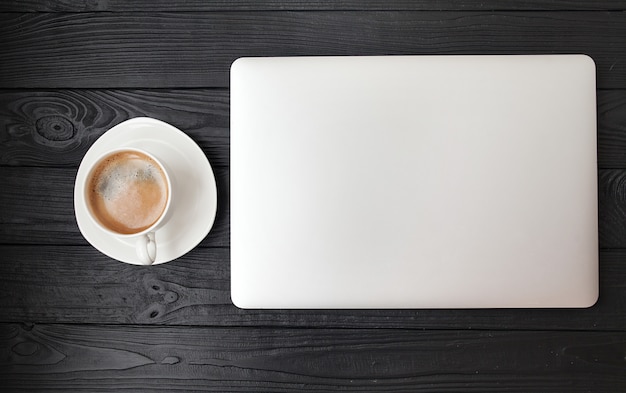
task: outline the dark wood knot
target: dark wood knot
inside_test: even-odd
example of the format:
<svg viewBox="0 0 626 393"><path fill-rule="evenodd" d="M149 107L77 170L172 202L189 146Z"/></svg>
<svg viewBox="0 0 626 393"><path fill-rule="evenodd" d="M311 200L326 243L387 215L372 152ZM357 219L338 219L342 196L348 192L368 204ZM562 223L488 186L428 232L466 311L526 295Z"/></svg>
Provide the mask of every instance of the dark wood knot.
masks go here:
<svg viewBox="0 0 626 393"><path fill-rule="evenodd" d="M57 142L62 141L66 141L74 137L75 133L75 129L73 124L70 120L58 115L47 115L49 116L44 116L38 119L36 123L36 129L38 134L47 140Z"/></svg>
<svg viewBox="0 0 626 393"><path fill-rule="evenodd" d="M169 291L164 294L163 299L166 304L172 303L177 301L179 297L177 293L172 291Z"/></svg>
<svg viewBox="0 0 626 393"><path fill-rule="evenodd" d="M39 347L38 343L26 341L25 342L21 342L16 344L12 347L12 351L17 354L23 356L30 356L34 354L38 351Z"/></svg>
<svg viewBox="0 0 626 393"><path fill-rule="evenodd" d="M180 362L180 358L179 358L175 356L166 356L161 362L161 364L166 364L171 365L176 364Z"/></svg>

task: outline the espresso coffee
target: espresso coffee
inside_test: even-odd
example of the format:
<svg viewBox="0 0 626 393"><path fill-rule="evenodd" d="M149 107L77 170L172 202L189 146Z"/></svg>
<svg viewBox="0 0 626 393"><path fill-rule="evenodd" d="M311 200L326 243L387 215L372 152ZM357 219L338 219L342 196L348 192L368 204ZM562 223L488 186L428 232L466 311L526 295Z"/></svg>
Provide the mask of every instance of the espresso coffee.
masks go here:
<svg viewBox="0 0 626 393"><path fill-rule="evenodd" d="M140 152L129 150L114 153L101 161L94 169L88 181L87 196L89 207L92 213L101 224L112 231L122 234L132 234L141 232L156 223L163 213L167 205L169 194L167 179L160 165L148 156Z"/></svg>

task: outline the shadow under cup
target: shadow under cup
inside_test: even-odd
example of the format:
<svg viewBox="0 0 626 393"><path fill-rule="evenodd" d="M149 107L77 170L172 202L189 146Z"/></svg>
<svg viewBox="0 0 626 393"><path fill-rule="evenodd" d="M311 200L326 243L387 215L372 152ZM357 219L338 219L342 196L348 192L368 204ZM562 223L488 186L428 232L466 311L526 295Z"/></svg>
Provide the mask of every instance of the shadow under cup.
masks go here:
<svg viewBox="0 0 626 393"><path fill-rule="evenodd" d="M117 236L128 237L146 234L155 230L163 220L169 208L171 200L171 182L166 170L158 159L149 153L139 149L131 148L124 148L108 152L99 158L89 171L84 188L84 197L89 215L93 222L103 230Z"/></svg>

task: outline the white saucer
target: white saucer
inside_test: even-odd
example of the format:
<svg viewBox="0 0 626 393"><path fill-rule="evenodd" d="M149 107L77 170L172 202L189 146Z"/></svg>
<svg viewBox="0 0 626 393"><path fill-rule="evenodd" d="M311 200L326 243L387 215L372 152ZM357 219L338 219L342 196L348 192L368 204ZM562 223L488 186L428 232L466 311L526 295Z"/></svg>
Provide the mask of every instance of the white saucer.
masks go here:
<svg viewBox="0 0 626 393"><path fill-rule="evenodd" d="M200 243L209 232L214 222L217 206L217 192L214 174L206 156L196 143L184 133L171 125L155 119L142 117L128 120L113 127L99 138L86 153L80 165L76 179L74 193L74 203L76 219L80 230L85 239L103 254L123 262L141 265L135 253L135 245L133 239L124 240L107 234L98 228L89 218L85 204L80 195L89 168L101 154L111 149L121 147L135 147L145 149L161 160L170 174L172 183L172 201L171 212L165 225L156 232L157 252L155 264L168 262L184 255Z"/></svg>

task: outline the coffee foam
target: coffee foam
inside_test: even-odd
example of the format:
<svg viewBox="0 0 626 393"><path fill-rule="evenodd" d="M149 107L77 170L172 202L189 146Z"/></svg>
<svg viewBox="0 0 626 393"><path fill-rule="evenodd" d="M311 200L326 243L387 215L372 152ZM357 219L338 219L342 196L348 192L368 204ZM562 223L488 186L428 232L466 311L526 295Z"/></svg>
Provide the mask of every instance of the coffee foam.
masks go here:
<svg viewBox="0 0 626 393"><path fill-rule="evenodd" d="M127 151L114 154L98 165L90 181L90 203L93 211L103 225L116 232L126 234L140 232L154 224L162 214L167 203L168 193L165 176L159 166L149 156L133 151Z"/></svg>

